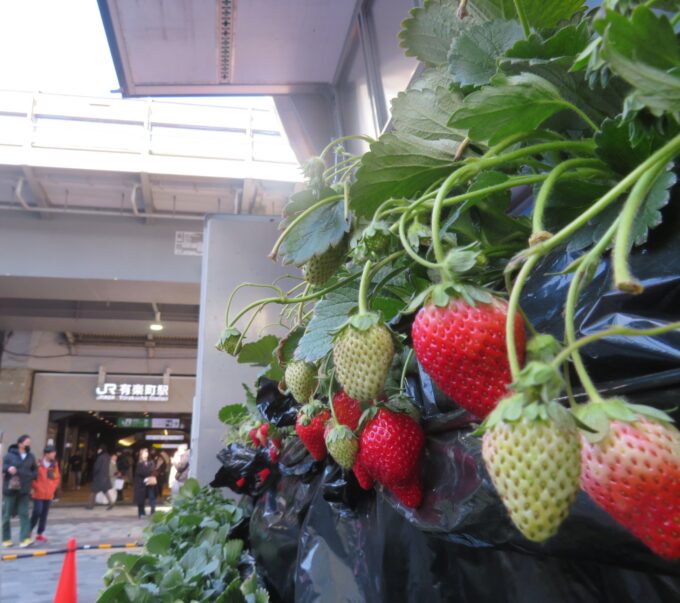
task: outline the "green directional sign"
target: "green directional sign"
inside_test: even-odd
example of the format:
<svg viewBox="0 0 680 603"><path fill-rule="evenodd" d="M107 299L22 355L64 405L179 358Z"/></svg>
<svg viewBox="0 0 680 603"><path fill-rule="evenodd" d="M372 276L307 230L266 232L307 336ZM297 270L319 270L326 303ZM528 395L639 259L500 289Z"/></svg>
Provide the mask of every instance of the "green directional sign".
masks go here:
<svg viewBox="0 0 680 603"><path fill-rule="evenodd" d="M151 418L137 417L117 417L117 426L123 428L151 428Z"/></svg>

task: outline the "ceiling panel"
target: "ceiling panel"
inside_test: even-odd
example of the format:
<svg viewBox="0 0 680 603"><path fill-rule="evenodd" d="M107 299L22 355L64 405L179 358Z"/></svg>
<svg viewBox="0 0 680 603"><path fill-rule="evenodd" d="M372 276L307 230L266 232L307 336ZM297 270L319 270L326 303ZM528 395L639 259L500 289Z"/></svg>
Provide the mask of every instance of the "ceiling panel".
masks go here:
<svg viewBox="0 0 680 603"><path fill-rule="evenodd" d="M312 91L332 82L355 9L355 0L98 0L102 16L123 91L126 96L201 94L224 92L243 94L274 94L294 90ZM231 7L230 19L223 19L224 7Z"/></svg>

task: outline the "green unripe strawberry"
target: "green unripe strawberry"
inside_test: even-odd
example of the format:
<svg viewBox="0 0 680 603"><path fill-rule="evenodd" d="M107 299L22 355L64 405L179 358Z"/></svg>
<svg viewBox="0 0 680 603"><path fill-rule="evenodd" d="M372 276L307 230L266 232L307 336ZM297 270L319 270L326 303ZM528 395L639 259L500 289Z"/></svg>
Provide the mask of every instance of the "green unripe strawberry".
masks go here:
<svg viewBox="0 0 680 603"><path fill-rule="evenodd" d="M336 247L332 247L320 255L312 257L303 267L303 272L305 280L312 285L319 285L324 283L335 273L345 260L346 252L346 244L341 243Z"/></svg>
<svg viewBox="0 0 680 603"><path fill-rule="evenodd" d="M542 542L555 534L567 515L579 489L580 471L580 439L574 423L567 411L556 403L549 405L535 402L523 407L520 394L502 401L487 420L483 438L482 455L492 481L510 515L511 520L527 539L537 542Z"/></svg>
<svg viewBox="0 0 680 603"><path fill-rule="evenodd" d="M381 393L394 355L394 345L391 332L374 313L354 316L338 335L333 350L333 358L337 377L348 396L362 402L377 399Z"/></svg>
<svg viewBox="0 0 680 603"><path fill-rule="evenodd" d="M352 431L347 426L331 422L326 426L325 437L326 448L334 460L342 467L346 469L351 469L355 462L359 446L358 440Z"/></svg>
<svg viewBox="0 0 680 603"><path fill-rule="evenodd" d="M316 376L317 372L315 366L309 363L302 361L292 361L287 364L284 376L285 382L288 389L296 401L304 405L314 393L316 386Z"/></svg>

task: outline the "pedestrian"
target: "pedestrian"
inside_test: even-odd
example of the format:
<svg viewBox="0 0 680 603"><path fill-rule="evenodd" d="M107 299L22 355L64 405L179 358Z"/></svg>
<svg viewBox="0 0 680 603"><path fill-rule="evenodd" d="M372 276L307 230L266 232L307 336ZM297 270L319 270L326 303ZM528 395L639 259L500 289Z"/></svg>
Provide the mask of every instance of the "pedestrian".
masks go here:
<svg viewBox="0 0 680 603"><path fill-rule="evenodd" d="M155 491L157 483L157 479L155 475L155 465L153 461L149 459L149 452L147 448L142 448L139 453L139 459L136 468L134 480L134 502L138 508L138 517L140 518L146 515L145 508L146 499L148 496L151 514L155 513L156 495Z"/></svg>
<svg viewBox="0 0 680 603"><path fill-rule="evenodd" d="M126 481L130 468L130 462L127 451L118 454L117 466L119 475L118 480L117 494L117 502L122 502L124 499L124 490Z"/></svg>
<svg viewBox="0 0 680 603"><path fill-rule="evenodd" d="M91 493L89 503L86 508L93 509L94 507L96 496L99 492L103 492L108 502L107 510L111 510L114 503L111 498L109 491L111 490L112 486L110 479L110 457L104 446L99 446L97 450L97 455L93 466L92 475Z"/></svg>
<svg viewBox="0 0 680 603"><path fill-rule="evenodd" d="M69 460L69 466L74 476L74 480L76 489L80 490L82 483L82 477L83 459L80 452L77 448L76 450L71 456Z"/></svg>
<svg viewBox="0 0 680 603"><path fill-rule="evenodd" d="M37 524L38 527L36 540L42 542L46 541L44 534L48 514L50 506L59 485L61 477L58 464L56 460L56 448L52 445L47 445L44 449L44 453L43 457L38 464L37 476L32 485L33 510L30 525L31 533Z"/></svg>
<svg viewBox="0 0 680 603"><path fill-rule="evenodd" d="M169 479L169 484L172 495L177 495L182 485L184 484L188 477L189 471L190 452L186 444L180 444L171 461L171 467Z"/></svg>
<svg viewBox="0 0 680 603"><path fill-rule="evenodd" d="M154 460L155 464L155 473L157 482L156 487L156 495L157 499L161 499L163 496L164 488L167 476L167 462L163 452L162 451L156 453Z"/></svg>
<svg viewBox="0 0 680 603"><path fill-rule="evenodd" d="M2 526L4 547L12 547L10 518L18 515L20 519L20 547L29 546L32 542L30 535L29 502L33 481L37 474L38 469L34 455L30 451L30 436L24 434L18 438L17 443L10 446L3 460L3 474L4 478L3 491Z"/></svg>

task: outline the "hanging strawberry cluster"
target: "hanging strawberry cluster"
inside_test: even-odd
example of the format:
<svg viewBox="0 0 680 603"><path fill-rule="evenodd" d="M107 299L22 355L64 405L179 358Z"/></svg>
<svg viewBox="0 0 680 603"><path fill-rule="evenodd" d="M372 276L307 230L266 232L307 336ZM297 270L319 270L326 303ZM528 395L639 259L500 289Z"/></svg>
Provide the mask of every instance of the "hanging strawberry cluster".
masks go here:
<svg viewBox="0 0 680 603"><path fill-rule="evenodd" d="M680 328L680 323L639 330L616 326L578 339L574 319L580 295L605 257L611 259L614 287L633 296L644 288L630 270L629 255L661 221L676 181L676 159L680 151L680 45L675 30L680 20L675 3L604 0L602 8L587 13L582 0L429 1L404 20L400 40L408 55L417 57L425 67L418 79L392 101L392 128L377 140L357 135L334 141L304 168L308 186L289 200L271 257L301 268L303 276L268 285L273 295L245 306L233 316L229 300L226 322L218 347L246 363L264 366L263 374L282 383L302 405L295 430L313 457L322 461L328 454L368 489L378 482L406 506L417 507L428 497L420 482L425 438L404 384L415 360L445 394L480 421L483 459L491 479L514 524L529 540L544 541L558 531L580 489L662 558L680 559L680 434L666 413L619 399L603 399L588 373L579 349L599 339L614 336L652 336ZM578 257L565 271L572 278L565 304L563 341L536 331L520 309L526 280L543 277L542 259L566 250ZM271 304L282 305L281 323L288 335L245 338L259 310ZM349 139L369 144L369 152L356 156L345 149ZM570 392L576 377L589 400L579 405Z"/></svg>

